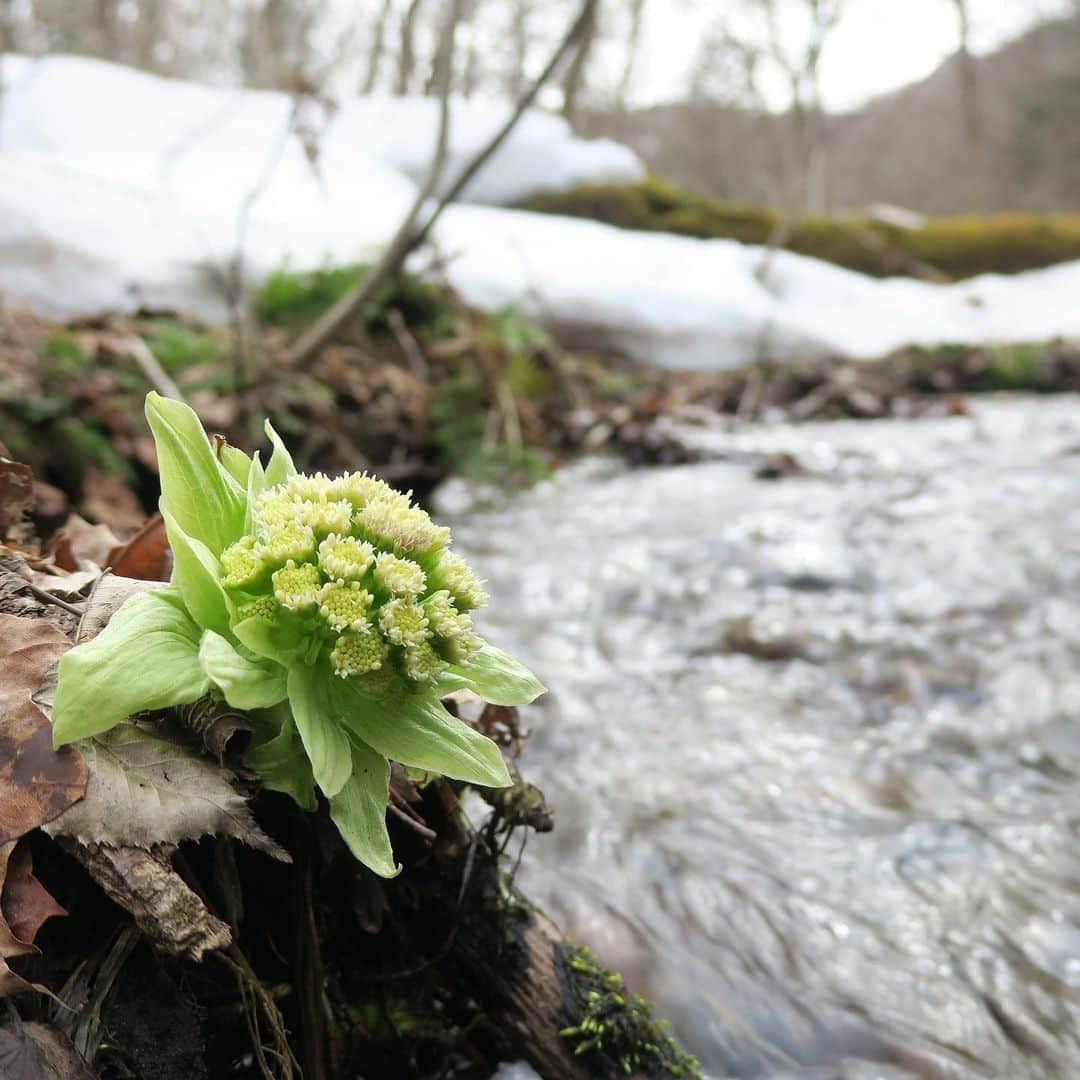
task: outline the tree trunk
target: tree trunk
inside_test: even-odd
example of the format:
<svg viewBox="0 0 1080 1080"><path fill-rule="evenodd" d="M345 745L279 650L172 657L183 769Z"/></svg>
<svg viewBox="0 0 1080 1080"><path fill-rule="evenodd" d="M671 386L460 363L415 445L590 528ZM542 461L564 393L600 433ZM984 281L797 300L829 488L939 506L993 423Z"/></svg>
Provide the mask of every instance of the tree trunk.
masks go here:
<svg viewBox="0 0 1080 1080"><path fill-rule="evenodd" d="M576 120L579 103L579 96L584 88L590 56L597 34L599 18L600 3L598 2L589 9L588 17L579 39L578 47L567 69L563 82L563 115L573 124Z"/></svg>
<svg viewBox="0 0 1080 1080"><path fill-rule="evenodd" d="M384 0L374 25L371 49L368 57L366 74L362 85L361 92L366 95L373 93L376 86L380 69L385 51L386 36L393 0Z"/></svg>
<svg viewBox="0 0 1080 1080"><path fill-rule="evenodd" d="M395 84L395 93L400 96L406 95L410 89L416 64L415 45L415 31L424 0L410 0L409 6L402 21L399 48L397 74Z"/></svg>

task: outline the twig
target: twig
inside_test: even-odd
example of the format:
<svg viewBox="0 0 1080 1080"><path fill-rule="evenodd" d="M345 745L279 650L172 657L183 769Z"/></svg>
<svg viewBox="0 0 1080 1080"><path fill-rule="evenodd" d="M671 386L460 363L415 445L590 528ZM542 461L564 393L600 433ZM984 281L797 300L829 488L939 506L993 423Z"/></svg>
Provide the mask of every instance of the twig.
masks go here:
<svg viewBox="0 0 1080 1080"><path fill-rule="evenodd" d="M598 0L584 0L581 10L545 67L518 101L504 123L490 140L465 166L419 227L417 221L425 204L437 188L445 157L447 132L449 124L449 79L452 56L453 29L460 14L461 0L455 0L448 17L438 59L442 65L440 84L440 126L436 151L428 174L404 220L380 258L353 290L340 300L301 336L285 356L285 367L297 367L320 349L366 304L382 284L399 270L406 257L425 240L445 208L456 199L505 141L538 94L581 38L593 15Z"/></svg>
<svg viewBox="0 0 1080 1080"><path fill-rule="evenodd" d="M163 396L184 402L184 396L176 384L161 366L157 359L141 337L133 336L123 341L130 355L154 388Z"/></svg>
<svg viewBox="0 0 1080 1080"><path fill-rule="evenodd" d="M57 606L81 618L84 613L84 609L68 602L52 594L25 580L20 578L22 586L34 595L38 599L44 603Z"/></svg>
<svg viewBox="0 0 1080 1080"><path fill-rule="evenodd" d="M429 373L429 368L426 360L414 336L410 331L404 318L396 307L391 307L387 313L387 320L396 339L409 362L409 367L412 374L425 381Z"/></svg>
<svg viewBox="0 0 1080 1080"><path fill-rule="evenodd" d="M295 128L304 99L304 95L301 91L294 96L287 121L265 162L263 170L243 199L237 215L235 244L230 287L227 291L226 298L230 305L232 321L241 362L238 367L243 369L247 348L247 306L245 276L246 242L250 217L255 204L262 195L276 173Z"/></svg>

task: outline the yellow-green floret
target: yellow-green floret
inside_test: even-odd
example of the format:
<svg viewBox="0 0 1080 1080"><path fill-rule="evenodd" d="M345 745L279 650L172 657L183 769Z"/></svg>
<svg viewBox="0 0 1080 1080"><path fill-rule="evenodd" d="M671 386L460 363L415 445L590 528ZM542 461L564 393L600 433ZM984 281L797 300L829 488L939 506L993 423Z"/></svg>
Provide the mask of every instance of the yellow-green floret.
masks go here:
<svg viewBox="0 0 1080 1080"><path fill-rule="evenodd" d="M292 522L269 531L267 537L257 549L266 561L279 565L292 561L308 559L315 551L315 537L311 527Z"/></svg>
<svg viewBox="0 0 1080 1080"><path fill-rule="evenodd" d="M270 621L276 617L280 607L276 599L272 596L261 596L242 606L237 610L237 622L252 618L257 618Z"/></svg>
<svg viewBox="0 0 1080 1080"><path fill-rule="evenodd" d="M336 580L361 580L375 561L375 551L371 544L351 536L332 534L320 543L318 553L318 560L320 567L327 576Z"/></svg>
<svg viewBox="0 0 1080 1080"><path fill-rule="evenodd" d="M317 606L322 582L317 567L308 563L298 565L294 560L290 559L283 568L275 572L272 576L275 598L279 604L296 612L309 611Z"/></svg>
<svg viewBox="0 0 1080 1080"><path fill-rule="evenodd" d="M388 656L388 646L371 627L361 629L348 629L340 635L330 654L331 663L336 674L342 677L360 676L380 669Z"/></svg>
<svg viewBox="0 0 1080 1080"><path fill-rule="evenodd" d="M349 531L352 519L352 506L347 500L332 500L330 501L309 501L299 502L297 520L311 528L316 536L323 537L333 534L343 534Z"/></svg>
<svg viewBox="0 0 1080 1080"><path fill-rule="evenodd" d="M246 536L223 551L220 560L223 572L222 583L225 587L233 589L251 589L257 586L264 576L267 567L262 555L255 548L254 537Z"/></svg>
<svg viewBox="0 0 1080 1080"><path fill-rule="evenodd" d="M405 671L409 678L419 682L431 681L439 676L447 669L448 665L436 652L429 641L425 641L405 650L403 663Z"/></svg>
<svg viewBox="0 0 1080 1080"><path fill-rule="evenodd" d="M447 639L455 639L468 634L472 627L472 619L466 614L458 611L448 591L439 589L423 602L424 611L428 618L430 628L437 637Z"/></svg>
<svg viewBox="0 0 1080 1080"><path fill-rule="evenodd" d="M385 592L395 596L415 597L421 594L426 586L426 576L422 568L411 560L400 558L390 553L382 552L375 557L374 581Z"/></svg>
<svg viewBox="0 0 1080 1080"><path fill-rule="evenodd" d="M392 644L405 647L418 645L429 638L428 621L422 608L416 604L402 598L396 598L385 603L379 611L379 625L385 638Z"/></svg>
<svg viewBox="0 0 1080 1080"><path fill-rule="evenodd" d="M369 503L357 512L355 520L362 532L377 546L391 547L398 554L426 553L445 546L449 539L450 532L448 528L435 525L425 511L391 499L377 499Z"/></svg>
<svg viewBox="0 0 1080 1080"><path fill-rule="evenodd" d="M489 599L481 581L463 558L445 550L440 555L433 577L438 587L447 591L453 599L460 610L467 611L484 606Z"/></svg>
<svg viewBox="0 0 1080 1080"><path fill-rule="evenodd" d="M320 613L332 630L341 631L349 628L358 629L366 623L367 615L373 601L373 596L356 581L337 581L328 583L322 587L319 593Z"/></svg>

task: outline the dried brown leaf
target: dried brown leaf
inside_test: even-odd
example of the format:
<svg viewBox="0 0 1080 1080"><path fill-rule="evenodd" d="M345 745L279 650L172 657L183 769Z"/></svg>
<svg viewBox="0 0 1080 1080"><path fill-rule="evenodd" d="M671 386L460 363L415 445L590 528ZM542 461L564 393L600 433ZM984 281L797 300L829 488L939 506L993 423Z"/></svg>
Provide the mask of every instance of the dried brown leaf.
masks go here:
<svg viewBox="0 0 1080 1080"><path fill-rule="evenodd" d="M0 915L18 940L28 945L32 944L41 926L49 917L68 914L38 881L32 871L32 851L25 839L18 843L8 862L6 874L0 886Z"/></svg>
<svg viewBox="0 0 1080 1080"><path fill-rule="evenodd" d="M87 774L85 763L75 749L53 750L49 720L31 699L42 683L49 669L70 646L68 639L48 621L0 614L0 845L56 817L82 797L86 790Z"/></svg>
<svg viewBox="0 0 1080 1080"><path fill-rule="evenodd" d="M107 563L116 575L135 579L153 581L168 581L172 571L172 557L161 515L155 513L127 543L109 553Z"/></svg>
<svg viewBox="0 0 1080 1080"><path fill-rule="evenodd" d="M14 1027L0 1028L0 1076L7 1080L49 1080L49 1075L46 1069L44 1054L27 1029L17 1018Z"/></svg>
<svg viewBox="0 0 1080 1080"><path fill-rule="evenodd" d="M13 532L32 503L34 486L32 470L24 464L0 457L0 541L8 538Z"/></svg>
<svg viewBox="0 0 1080 1080"><path fill-rule="evenodd" d="M122 543L109 526L104 524L93 525L77 514L71 514L54 537L50 546L57 566L70 572L105 567L110 553Z"/></svg>
<svg viewBox="0 0 1080 1080"><path fill-rule="evenodd" d="M0 914L0 997L32 989L32 985L11 970L5 962L9 959L34 952L33 946L20 940ZM15 847L15 840L0 846L0 884L5 878L9 861Z"/></svg>
<svg viewBox="0 0 1080 1080"><path fill-rule="evenodd" d="M137 498L122 478L114 473L105 473L89 467L84 475L82 508L90 518L102 524L125 533L138 528L143 524L147 516Z"/></svg>

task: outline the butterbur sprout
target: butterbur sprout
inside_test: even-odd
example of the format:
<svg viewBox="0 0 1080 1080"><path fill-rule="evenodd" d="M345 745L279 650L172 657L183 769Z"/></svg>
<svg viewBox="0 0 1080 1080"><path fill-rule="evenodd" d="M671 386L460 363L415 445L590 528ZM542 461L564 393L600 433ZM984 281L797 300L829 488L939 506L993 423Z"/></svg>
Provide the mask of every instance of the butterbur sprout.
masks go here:
<svg viewBox="0 0 1080 1080"><path fill-rule="evenodd" d="M219 461L197 418L187 406L151 393L146 412L157 446L162 487L160 506L175 561L170 585L129 598L98 636L63 656L53 717L55 746L100 734L136 712L190 703L208 694L249 713L255 731L244 760L269 788L287 793L307 809L314 809L316 786L329 801L331 815L356 858L384 877L397 873L384 820L391 759L414 771L494 787L511 781L497 745L446 711L440 699L451 690L467 688L496 705L523 705L544 691L528 670L475 635L469 613L487 603L487 593L465 560L449 550L450 533L404 495L366 473L300 475L269 422L265 431L275 447L267 465L232 450Z"/></svg>

